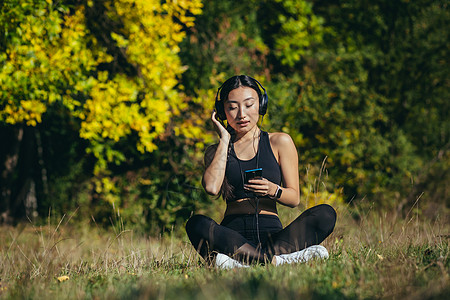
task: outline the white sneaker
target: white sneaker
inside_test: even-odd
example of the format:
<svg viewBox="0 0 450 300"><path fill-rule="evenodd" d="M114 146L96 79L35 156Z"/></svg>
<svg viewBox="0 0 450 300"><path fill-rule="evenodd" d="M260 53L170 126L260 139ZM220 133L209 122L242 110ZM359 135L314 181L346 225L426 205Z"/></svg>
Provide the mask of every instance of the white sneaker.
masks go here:
<svg viewBox="0 0 450 300"><path fill-rule="evenodd" d="M250 265L246 265L224 254L220 253L218 253L216 257L215 267L222 269L243 268L248 268L249 266Z"/></svg>
<svg viewBox="0 0 450 300"><path fill-rule="evenodd" d="M328 252L326 248L320 245L314 245L299 251L287 254L275 255L275 265L287 264L298 263L303 263L308 261L312 259L327 259L329 256Z"/></svg>

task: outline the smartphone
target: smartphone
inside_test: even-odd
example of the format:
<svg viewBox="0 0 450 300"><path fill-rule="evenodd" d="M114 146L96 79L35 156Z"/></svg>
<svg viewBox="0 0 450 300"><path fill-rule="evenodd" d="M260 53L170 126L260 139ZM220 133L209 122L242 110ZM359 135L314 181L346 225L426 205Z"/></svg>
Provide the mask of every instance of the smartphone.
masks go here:
<svg viewBox="0 0 450 300"><path fill-rule="evenodd" d="M262 168L257 168L259 169L253 169L244 171L244 179L245 183L249 183L247 182L250 181L248 180L257 178L258 179L262 178Z"/></svg>

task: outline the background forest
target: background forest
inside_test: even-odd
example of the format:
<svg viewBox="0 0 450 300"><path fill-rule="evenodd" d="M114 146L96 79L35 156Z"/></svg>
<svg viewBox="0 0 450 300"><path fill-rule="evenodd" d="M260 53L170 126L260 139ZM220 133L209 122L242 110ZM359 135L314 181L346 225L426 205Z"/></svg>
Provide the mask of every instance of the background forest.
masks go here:
<svg viewBox="0 0 450 300"><path fill-rule="evenodd" d="M214 213L223 202L207 196L200 184L204 148L217 140L209 120L217 89L226 78L236 74L247 74L261 81L269 94L269 110L261 125L264 130L288 132L293 138L299 153L302 208L318 203L345 203L363 210L371 208L404 214L420 198L420 215L433 218L449 209L450 156L449 79L449 9L447 1L429 0L330 1L314 0L210 1L96 0L4 0L0 6L0 156L1 222L12 224L28 219L36 222L74 212L74 218L93 218L97 224L109 225L118 215L126 226L156 234L184 223L192 213Z"/></svg>

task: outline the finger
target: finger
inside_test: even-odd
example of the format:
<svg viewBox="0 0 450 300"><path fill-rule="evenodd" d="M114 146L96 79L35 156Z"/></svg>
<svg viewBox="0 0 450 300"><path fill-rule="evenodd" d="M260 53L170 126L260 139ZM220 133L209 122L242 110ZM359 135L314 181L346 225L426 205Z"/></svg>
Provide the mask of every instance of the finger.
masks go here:
<svg viewBox="0 0 450 300"><path fill-rule="evenodd" d="M211 119L213 122L218 128L223 127L222 123L218 120L217 115L217 114L214 110L213 113L211 117Z"/></svg>
<svg viewBox="0 0 450 300"><path fill-rule="evenodd" d="M250 180L249 183L244 185L245 188L252 189L257 189L261 188L261 185L250 183Z"/></svg>
<svg viewBox="0 0 450 300"><path fill-rule="evenodd" d="M244 185L244 189L251 192L256 192L257 190L256 186L248 184L246 185Z"/></svg>
<svg viewBox="0 0 450 300"><path fill-rule="evenodd" d="M263 195L267 194L269 189L267 185L262 185L246 184L245 186L244 184L244 189L260 194L264 194Z"/></svg>
<svg viewBox="0 0 450 300"><path fill-rule="evenodd" d="M251 179L249 179L248 182L250 184L257 185L261 185L265 184L265 181L263 179L253 178Z"/></svg>

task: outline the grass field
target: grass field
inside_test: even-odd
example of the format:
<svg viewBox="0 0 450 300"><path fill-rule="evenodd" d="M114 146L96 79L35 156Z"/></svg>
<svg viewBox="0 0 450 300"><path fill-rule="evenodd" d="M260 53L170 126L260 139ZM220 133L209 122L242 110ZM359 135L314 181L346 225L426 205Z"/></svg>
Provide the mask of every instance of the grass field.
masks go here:
<svg viewBox="0 0 450 300"><path fill-rule="evenodd" d="M403 219L387 214L373 213L361 214L356 222L346 208L338 209L338 222L334 232L324 243L331 255L327 261L314 261L303 264L278 266L255 266L249 269L219 270L205 265L193 250L182 230L176 230L173 234L157 238L144 236L125 229L106 231L98 228L91 222L72 224L68 217L61 219L59 223L43 226L30 224L13 227L1 227L0 240L0 298L5 299L136 299L307 299L448 299L450 294L449 267L449 226L444 219L422 220L412 211ZM289 220L292 215L283 215L284 220Z"/></svg>

